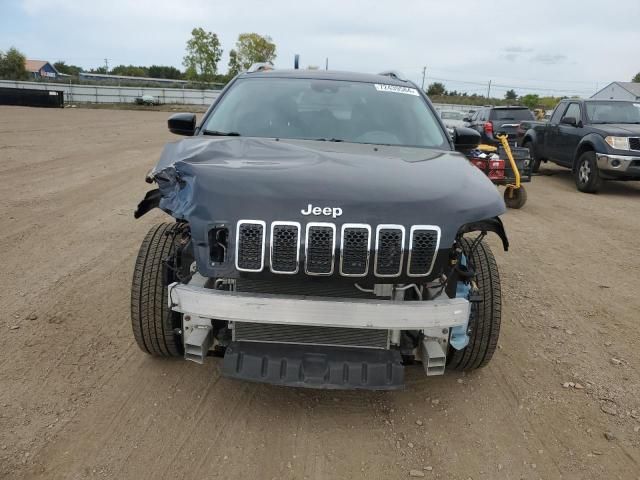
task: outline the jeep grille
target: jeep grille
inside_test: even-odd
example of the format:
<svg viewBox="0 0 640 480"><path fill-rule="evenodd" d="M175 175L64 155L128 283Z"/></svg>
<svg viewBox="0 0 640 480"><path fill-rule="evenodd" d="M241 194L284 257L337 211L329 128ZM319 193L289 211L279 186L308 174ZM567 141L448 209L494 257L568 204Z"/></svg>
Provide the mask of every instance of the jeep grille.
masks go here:
<svg viewBox="0 0 640 480"><path fill-rule="evenodd" d="M360 277L369 275L371 267L376 277L399 277L404 270L408 276L417 277L429 275L433 269L439 245L440 230L437 226L415 225L411 227L407 238L405 227L401 225L378 225L375 229L365 224L345 224L338 230L333 223L312 222L303 227L297 222L273 221L268 231L265 222L257 220L242 220L237 223L236 240L236 267L239 271L262 272L265 265L265 243L269 245L268 261L271 272L278 274L297 274L303 261L306 275L325 276L334 274L336 261L339 265L339 274L343 276Z"/></svg>

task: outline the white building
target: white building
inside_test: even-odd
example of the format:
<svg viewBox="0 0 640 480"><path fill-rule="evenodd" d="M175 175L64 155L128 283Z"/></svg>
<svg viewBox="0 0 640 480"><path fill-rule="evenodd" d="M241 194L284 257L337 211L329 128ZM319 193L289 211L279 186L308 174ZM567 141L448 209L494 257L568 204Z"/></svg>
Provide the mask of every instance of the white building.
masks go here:
<svg viewBox="0 0 640 480"><path fill-rule="evenodd" d="M640 83L630 82L613 82L595 93L591 98L596 99L617 100L640 101Z"/></svg>

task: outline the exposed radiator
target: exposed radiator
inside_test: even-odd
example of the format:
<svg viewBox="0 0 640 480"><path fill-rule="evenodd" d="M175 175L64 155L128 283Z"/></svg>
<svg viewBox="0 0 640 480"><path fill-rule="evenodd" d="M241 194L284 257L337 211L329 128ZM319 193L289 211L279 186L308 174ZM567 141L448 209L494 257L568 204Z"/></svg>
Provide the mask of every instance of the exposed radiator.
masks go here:
<svg viewBox="0 0 640 480"><path fill-rule="evenodd" d="M280 325L244 322L235 322L234 327L233 341L240 341L272 343L316 345L373 348L384 349L388 348L389 330L362 329L350 328L322 327L291 325Z"/></svg>

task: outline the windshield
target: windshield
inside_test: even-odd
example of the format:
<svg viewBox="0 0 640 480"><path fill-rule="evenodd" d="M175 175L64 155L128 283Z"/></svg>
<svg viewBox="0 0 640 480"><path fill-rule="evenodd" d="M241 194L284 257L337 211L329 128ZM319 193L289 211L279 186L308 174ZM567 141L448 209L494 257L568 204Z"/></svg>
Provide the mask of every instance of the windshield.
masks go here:
<svg viewBox="0 0 640 480"><path fill-rule="evenodd" d="M493 109L490 115L490 119L495 120L533 120L534 117L531 111L525 108L521 109L514 109Z"/></svg>
<svg viewBox="0 0 640 480"><path fill-rule="evenodd" d="M204 126L204 132L231 133L243 136L338 141L357 143L423 147L449 148L448 140L431 110L416 89L379 84L345 81L309 79L271 78L258 77L237 80L215 108Z"/></svg>
<svg viewBox="0 0 640 480"><path fill-rule="evenodd" d="M454 111L442 111L441 114L441 118L444 120L463 120L464 116L466 115L462 112Z"/></svg>
<svg viewBox="0 0 640 480"><path fill-rule="evenodd" d="M640 123L640 103L634 102L625 102L621 101L609 102L602 102L586 102L586 108L587 116L591 123Z"/></svg>

